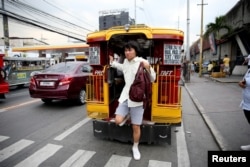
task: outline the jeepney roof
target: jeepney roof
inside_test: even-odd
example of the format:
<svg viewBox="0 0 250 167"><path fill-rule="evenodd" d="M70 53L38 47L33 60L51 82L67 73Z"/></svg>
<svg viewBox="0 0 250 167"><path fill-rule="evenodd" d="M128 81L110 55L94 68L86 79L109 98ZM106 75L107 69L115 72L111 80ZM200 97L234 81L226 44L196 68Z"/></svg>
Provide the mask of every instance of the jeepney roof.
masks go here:
<svg viewBox="0 0 250 167"><path fill-rule="evenodd" d="M184 36L184 32L180 30L163 28L156 28L158 27L152 28L147 26L143 24L139 24L141 25L130 25L128 30L126 32L125 26L121 26L111 27L110 29L98 31L97 32L89 33L87 36L87 43L91 42L104 41L108 41L114 35L118 35L116 34L122 35L122 34L126 35L137 34L143 34L149 39L172 39L183 40Z"/></svg>

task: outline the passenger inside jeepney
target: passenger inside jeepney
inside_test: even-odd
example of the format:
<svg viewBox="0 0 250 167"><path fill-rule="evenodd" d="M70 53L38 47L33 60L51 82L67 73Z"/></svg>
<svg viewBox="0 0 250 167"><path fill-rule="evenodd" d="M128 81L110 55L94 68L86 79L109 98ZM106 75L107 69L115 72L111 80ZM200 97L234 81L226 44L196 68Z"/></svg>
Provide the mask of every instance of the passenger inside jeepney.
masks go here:
<svg viewBox="0 0 250 167"><path fill-rule="evenodd" d="M122 64L124 62L125 56L124 56L121 54L114 53L114 61L115 61ZM117 74L118 78L119 76L123 77L123 75L122 71L121 71L117 69L116 72L117 70Z"/></svg>
<svg viewBox="0 0 250 167"><path fill-rule="evenodd" d="M7 76L9 75L11 69L11 65L10 62L6 61L5 60L3 70L5 71Z"/></svg>
<svg viewBox="0 0 250 167"><path fill-rule="evenodd" d="M116 98L120 98L119 97L123 88L125 84L124 79L123 72L117 69L116 68L113 74L114 76L114 82L116 86L115 92L116 96ZM115 53L114 54L114 61L115 61L122 64L124 62L125 56L121 54Z"/></svg>
<svg viewBox="0 0 250 167"><path fill-rule="evenodd" d="M160 59L157 61L157 64L163 64L162 58L158 58Z"/></svg>
<svg viewBox="0 0 250 167"><path fill-rule="evenodd" d="M14 62L12 62L11 67L14 71L16 68L16 66Z"/></svg>

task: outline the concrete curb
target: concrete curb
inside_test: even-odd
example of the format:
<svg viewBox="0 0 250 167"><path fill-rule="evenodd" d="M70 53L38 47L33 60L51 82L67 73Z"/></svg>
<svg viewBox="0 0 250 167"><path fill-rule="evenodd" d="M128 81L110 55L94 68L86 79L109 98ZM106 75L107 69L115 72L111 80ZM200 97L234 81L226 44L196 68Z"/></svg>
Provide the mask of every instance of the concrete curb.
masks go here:
<svg viewBox="0 0 250 167"><path fill-rule="evenodd" d="M208 76L203 76L206 78L217 82L226 83L238 83L241 79L242 81L243 76L238 75L236 76L232 76L224 78L215 78Z"/></svg>

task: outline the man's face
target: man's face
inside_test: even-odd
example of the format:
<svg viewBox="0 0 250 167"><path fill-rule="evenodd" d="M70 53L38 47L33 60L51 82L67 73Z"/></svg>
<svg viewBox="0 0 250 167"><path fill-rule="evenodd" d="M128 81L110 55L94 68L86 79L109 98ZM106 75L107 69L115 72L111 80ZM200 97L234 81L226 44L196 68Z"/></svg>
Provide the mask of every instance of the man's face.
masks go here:
<svg viewBox="0 0 250 167"><path fill-rule="evenodd" d="M125 55L128 60L129 61L133 59L135 56L136 58L136 53L134 48L125 48Z"/></svg>

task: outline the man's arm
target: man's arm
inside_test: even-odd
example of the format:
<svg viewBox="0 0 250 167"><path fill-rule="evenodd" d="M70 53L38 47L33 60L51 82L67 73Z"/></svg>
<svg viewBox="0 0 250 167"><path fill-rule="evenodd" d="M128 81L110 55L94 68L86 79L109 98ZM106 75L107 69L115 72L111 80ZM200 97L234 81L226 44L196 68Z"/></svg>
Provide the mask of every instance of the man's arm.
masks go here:
<svg viewBox="0 0 250 167"><path fill-rule="evenodd" d="M250 56L246 57L242 65L243 65L247 62L249 61L249 57Z"/></svg>

